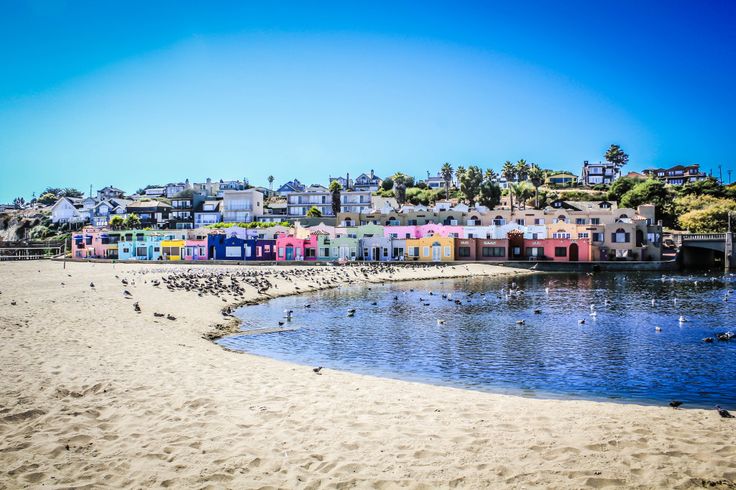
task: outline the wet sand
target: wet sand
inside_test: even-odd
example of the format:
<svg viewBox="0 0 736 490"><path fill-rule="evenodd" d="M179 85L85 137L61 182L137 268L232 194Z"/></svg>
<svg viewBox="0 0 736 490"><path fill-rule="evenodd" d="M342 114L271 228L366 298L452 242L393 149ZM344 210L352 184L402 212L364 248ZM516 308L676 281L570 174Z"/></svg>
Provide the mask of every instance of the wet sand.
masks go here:
<svg viewBox="0 0 736 490"><path fill-rule="evenodd" d="M0 263L0 488L36 487L313 488L548 487L733 488L736 480L736 421L719 418L717 412L584 401L538 400L372 377L324 369L319 377L310 368L224 350L206 338L228 332L236 323L221 312L225 306L264 298L241 278L241 293L207 294L152 285L152 280L187 270L189 265L72 263L40 261ZM510 274L512 270L484 264L435 268L402 268L393 274L332 267L248 267L204 265L191 268L204 274L285 271L285 277L271 278L270 295L290 294L351 283L487 274ZM154 316L154 311L177 319Z"/></svg>

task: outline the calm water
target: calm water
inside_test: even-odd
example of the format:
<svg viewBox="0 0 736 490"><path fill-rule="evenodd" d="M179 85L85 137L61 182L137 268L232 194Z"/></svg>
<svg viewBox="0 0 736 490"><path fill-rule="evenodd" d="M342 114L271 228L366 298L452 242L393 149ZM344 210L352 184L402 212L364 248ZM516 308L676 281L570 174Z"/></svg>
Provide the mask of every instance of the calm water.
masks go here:
<svg viewBox="0 0 736 490"><path fill-rule="evenodd" d="M507 295L512 279L478 279L404 283L348 288L279 299L238 310L244 330L279 326L285 309L295 310L290 325L295 331L254 335L237 335L219 340L226 347L298 363L398 378L530 396L603 399L653 403L681 400L691 407L721 405L736 409L736 340L707 344L701 340L717 332L735 331L736 295L727 296L736 281L731 276L675 275L621 273L594 275L541 275L513 279L523 294ZM354 318L347 315L348 308L357 308ZM595 304L596 317L591 316L590 304ZM685 315L687 322L679 323L679 315Z"/></svg>

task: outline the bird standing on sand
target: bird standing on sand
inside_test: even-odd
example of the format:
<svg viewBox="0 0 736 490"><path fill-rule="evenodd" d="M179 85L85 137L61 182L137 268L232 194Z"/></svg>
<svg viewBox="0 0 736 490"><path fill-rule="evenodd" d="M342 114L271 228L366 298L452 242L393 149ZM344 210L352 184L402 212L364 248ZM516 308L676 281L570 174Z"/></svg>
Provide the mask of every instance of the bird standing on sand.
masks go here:
<svg viewBox="0 0 736 490"><path fill-rule="evenodd" d="M673 408L674 409L678 409L683 403L682 401L674 400L669 403L669 406Z"/></svg>
<svg viewBox="0 0 736 490"><path fill-rule="evenodd" d="M322 366L318 366L320 367L313 368L313 372L316 374L320 375L322 374L321 371L323 368Z"/></svg>
<svg viewBox="0 0 736 490"><path fill-rule="evenodd" d="M718 412L721 417L724 418L734 418L734 416L729 412L718 405L716 405L715 408Z"/></svg>

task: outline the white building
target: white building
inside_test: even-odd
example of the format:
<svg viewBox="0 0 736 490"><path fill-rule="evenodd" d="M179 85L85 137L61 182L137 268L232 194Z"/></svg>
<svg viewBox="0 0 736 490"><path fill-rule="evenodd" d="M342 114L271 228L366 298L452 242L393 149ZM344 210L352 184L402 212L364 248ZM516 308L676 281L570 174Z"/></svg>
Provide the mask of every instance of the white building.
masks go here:
<svg viewBox="0 0 736 490"><path fill-rule="evenodd" d="M82 209L82 199L63 197L51 206L51 221L54 223L80 223L84 221L84 217L81 211Z"/></svg>
<svg viewBox="0 0 736 490"><path fill-rule="evenodd" d="M291 216L305 216L307 212L310 208L315 207L321 212L321 216L334 216L332 209L332 195L326 187L318 185L311 185L303 192L293 192L288 195L287 206L287 213ZM372 206L371 195L370 191L343 191L341 193L341 212L364 212L370 210Z"/></svg>
<svg viewBox="0 0 736 490"><path fill-rule="evenodd" d="M250 222L263 215L263 194L255 189L233 191L233 190L223 191L222 215L224 222Z"/></svg>

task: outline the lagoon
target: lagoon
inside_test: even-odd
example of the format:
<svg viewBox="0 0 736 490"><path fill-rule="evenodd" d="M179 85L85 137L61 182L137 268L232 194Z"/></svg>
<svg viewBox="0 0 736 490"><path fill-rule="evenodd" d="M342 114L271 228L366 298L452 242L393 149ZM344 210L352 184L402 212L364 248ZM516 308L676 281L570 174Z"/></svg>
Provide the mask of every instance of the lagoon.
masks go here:
<svg viewBox="0 0 736 490"><path fill-rule="evenodd" d="M540 274L511 278L488 278L396 283L366 287L351 287L274 299L262 304L240 308L234 314L242 319L244 333L219 339L218 343L228 348L302 364L416 381L526 396L574 399L599 399L662 405L673 399L684 401L686 407L711 407L715 404L736 406L736 341L706 343L701 340L716 333L735 330L736 295L731 295L735 277L721 274L679 275L652 273L606 273L593 275L563 274ZM290 331L253 335L248 331L276 327L287 309L294 310ZM351 308L358 310L352 318L346 312Z"/></svg>

